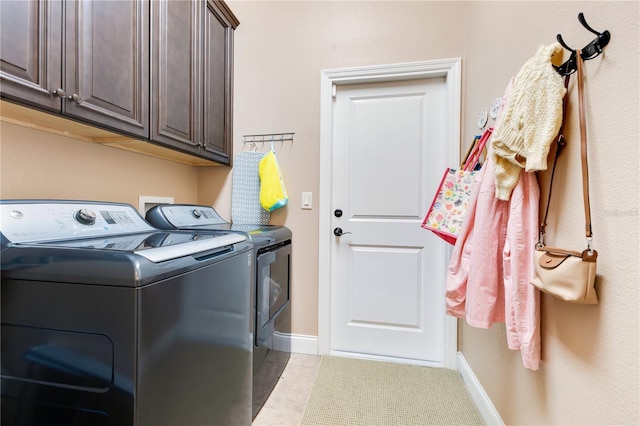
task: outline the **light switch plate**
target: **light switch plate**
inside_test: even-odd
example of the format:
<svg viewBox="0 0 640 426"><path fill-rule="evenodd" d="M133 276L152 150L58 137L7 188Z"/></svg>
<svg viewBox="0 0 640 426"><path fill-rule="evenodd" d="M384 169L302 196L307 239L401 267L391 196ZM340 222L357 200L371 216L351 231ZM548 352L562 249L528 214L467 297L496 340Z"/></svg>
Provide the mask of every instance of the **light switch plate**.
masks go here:
<svg viewBox="0 0 640 426"><path fill-rule="evenodd" d="M304 209L312 209L312 192L302 192L302 204L301 208Z"/></svg>

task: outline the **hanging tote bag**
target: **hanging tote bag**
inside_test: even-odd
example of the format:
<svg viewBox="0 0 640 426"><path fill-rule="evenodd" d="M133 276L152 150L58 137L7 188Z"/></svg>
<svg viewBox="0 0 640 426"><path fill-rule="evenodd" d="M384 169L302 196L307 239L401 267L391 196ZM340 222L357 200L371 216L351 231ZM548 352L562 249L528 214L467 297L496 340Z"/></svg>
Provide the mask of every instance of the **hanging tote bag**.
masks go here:
<svg viewBox="0 0 640 426"><path fill-rule="evenodd" d="M575 251L544 246L544 237L553 181L558 155L564 145L564 140L561 127L550 183L549 193L546 211L540 227L540 240L534 253L534 264L536 276L531 282L535 287L546 293L568 302L582 304L597 304L598 300L594 286L595 282L598 252L592 248L592 231L591 226L586 132L582 61L579 50L576 50L577 68L579 111L583 189L583 200L585 216L585 234L587 242L587 249L581 251ZM564 83L568 85L568 76Z"/></svg>
<svg viewBox="0 0 640 426"><path fill-rule="evenodd" d="M455 245L458 233L462 225L467 208L470 195L475 182L474 178L485 146L492 133L493 128L488 128L479 139L475 139L473 145L460 169L446 168L434 198L422 224L422 228L429 230L450 244Z"/></svg>

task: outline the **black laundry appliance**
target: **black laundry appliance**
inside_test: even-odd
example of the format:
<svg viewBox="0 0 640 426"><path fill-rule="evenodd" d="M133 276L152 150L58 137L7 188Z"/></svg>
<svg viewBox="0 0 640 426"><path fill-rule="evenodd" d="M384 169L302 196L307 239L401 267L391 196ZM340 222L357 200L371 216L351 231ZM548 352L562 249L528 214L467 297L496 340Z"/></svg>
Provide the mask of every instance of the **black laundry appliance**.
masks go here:
<svg viewBox="0 0 640 426"><path fill-rule="evenodd" d="M228 232L217 234L194 231L161 231L151 227L129 204L76 201L37 200L1 200L0 205L1 259L1 420L3 425L91 426L164 425L251 425L252 344L250 334L251 281L249 264L253 258L252 246L243 235Z"/></svg>
<svg viewBox="0 0 640 426"><path fill-rule="evenodd" d="M254 246L253 274L255 285L253 300L253 318L252 324L254 340L253 418L258 413L280 377L290 357L290 340L287 336L290 331L290 278L292 239L292 233L287 227L271 225L234 224L226 222L211 206L176 204L161 204L150 209L146 214L146 220L158 229L177 230L207 230L215 233L222 232L232 232L247 236Z"/></svg>

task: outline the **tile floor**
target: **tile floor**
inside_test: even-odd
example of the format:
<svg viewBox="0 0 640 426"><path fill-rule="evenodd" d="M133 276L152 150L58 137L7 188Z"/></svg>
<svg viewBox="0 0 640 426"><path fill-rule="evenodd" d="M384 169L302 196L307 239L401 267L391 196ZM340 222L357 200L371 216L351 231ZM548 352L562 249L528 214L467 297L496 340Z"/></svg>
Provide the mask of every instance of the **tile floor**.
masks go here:
<svg viewBox="0 0 640 426"><path fill-rule="evenodd" d="M319 367L321 356L292 353L289 361L279 380L271 394L253 422L252 426L300 426L306 404Z"/></svg>

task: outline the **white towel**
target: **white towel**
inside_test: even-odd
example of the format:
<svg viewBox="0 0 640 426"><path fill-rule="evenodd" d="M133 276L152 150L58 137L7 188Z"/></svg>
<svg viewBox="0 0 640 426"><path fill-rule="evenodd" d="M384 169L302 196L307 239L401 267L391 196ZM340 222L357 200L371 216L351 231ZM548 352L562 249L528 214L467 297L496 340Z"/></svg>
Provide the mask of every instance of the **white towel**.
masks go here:
<svg viewBox="0 0 640 426"><path fill-rule="evenodd" d="M231 219L233 224L244 224L265 225L269 223L270 217L270 213L260 205L260 181L258 169L260 161L266 153L250 151L252 152L243 152L234 157L232 184Z"/></svg>

